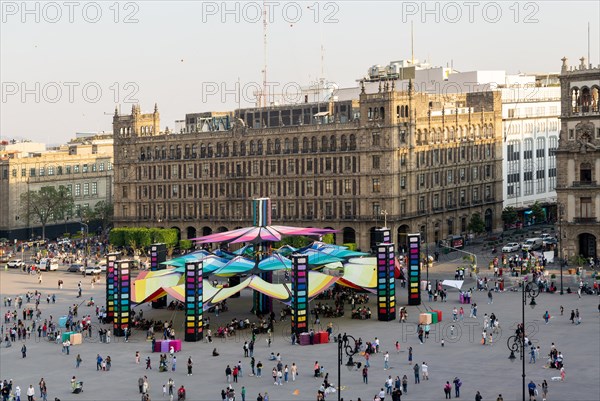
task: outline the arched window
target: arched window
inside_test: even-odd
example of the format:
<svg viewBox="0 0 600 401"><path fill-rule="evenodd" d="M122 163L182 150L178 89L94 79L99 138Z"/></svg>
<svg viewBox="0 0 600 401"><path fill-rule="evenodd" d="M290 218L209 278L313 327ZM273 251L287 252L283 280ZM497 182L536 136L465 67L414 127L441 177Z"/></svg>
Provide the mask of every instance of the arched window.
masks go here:
<svg viewBox="0 0 600 401"><path fill-rule="evenodd" d="M207 157L212 158L213 156L213 148L212 144L208 144L207 149Z"/></svg>
<svg viewBox="0 0 600 401"><path fill-rule="evenodd" d="M237 156L238 154L238 145L237 141L235 141L233 142L233 146L232 153L233 151L233 156Z"/></svg>
<svg viewBox="0 0 600 401"><path fill-rule="evenodd" d="M281 150L281 143L280 139L275 139L275 144L274 146L275 154L280 154Z"/></svg>
<svg viewBox="0 0 600 401"><path fill-rule="evenodd" d="M384 119L385 117L385 111L384 107L380 107L379 113L379 117L380 119Z"/></svg>
<svg viewBox="0 0 600 401"><path fill-rule="evenodd" d="M229 146L228 142L225 142L223 146L223 155L226 157L230 156L229 155Z"/></svg>
<svg viewBox="0 0 600 401"><path fill-rule="evenodd" d="M316 153L318 150L318 142L316 137L314 135L311 139L311 152L312 152Z"/></svg>
<svg viewBox="0 0 600 401"><path fill-rule="evenodd" d="M194 160L197 156L197 146L196 144L192 144L191 151L191 158L194 158Z"/></svg>
<svg viewBox="0 0 600 401"><path fill-rule="evenodd" d="M325 136L323 136L321 142L321 151L323 152L327 152L328 150L328 138Z"/></svg>
<svg viewBox="0 0 600 401"><path fill-rule="evenodd" d="M142 147L140 149L140 160L142 160L142 161L146 159L146 156L145 149L146 148Z"/></svg>
<svg viewBox="0 0 600 401"><path fill-rule="evenodd" d="M599 110L599 97L600 87L596 86L592 86L591 97L591 106L592 112L598 112Z"/></svg>
<svg viewBox="0 0 600 401"><path fill-rule="evenodd" d="M335 135L331 135L330 138L330 151L336 151L336 139Z"/></svg>
<svg viewBox="0 0 600 401"><path fill-rule="evenodd" d="M455 132L454 127L450 127L449 130L449 139L450 141L454 141L455 139Z"/></svg>
<svg viewBox="0 0 600 401"><path fill-rule="evenodd" d="M590 111L591 99L591 92L589 88L588 87L584 87L582 88L581 89L580 100L581 112L582 112L586 113Z"/></svg>
<svg viewBox="0 0 600 401"><path fill-rule="evenodd" d="M161 151L161 159L166 159L167 157L167 151L166 146L162 146Z"/></svg>
<svg viewBox="0 0 600 401"><path fill-rule="evenodd" d="M580 104L579 96L579 88L575 87L571 89L571 96L572 112L574 113L578 113L579 111L579 102Z"/></svg>
<svg viewBox="0 0 600 401"><path fill-rule="evenodd" d="M256 145L253 139L252 141L251 139L250 144L249 153L250 155L254 155L256 151Z"/></svg>
<svg viewBox="0 0 600 401"><path fill-rule="evenodd" d="M289 138L285 138L284 143L284 153L289 153L291 148L290 147L290 142Z"/></svg>
<svg viewBox="0 0 600 401"><path fill-rule="evenodd" d="M169 157L170 159L174 159L175 157L175 148L172 144L169 148Z"/></svg>
<svg viewBox="0 0 600 401"><path fill-rule="evenodd" d="M299 141L297 137L294 137L292 143L292 152L294 153L298 153L299 151Z"/></svg>
<svg viewBox="0 0 600 401"><path fill-rule="evenodd" d="M240 154L241 156L245 156L246 154L246 146L245 141L241 141L240 144Z"/></svg>
<svg viewBox="0 0 600 401"><path fill-rule="evenodd" d="M401 111L401 106L397 106L396 111L397 116L395 117L399 118L403 116L401 115L403 111L403 108Z"/></svg>
<svg viewBox="0 0 600 401"><path fill-rule="evenodd" d="M347 151L348 146L347 139L346 135L342 135L341 138L341 151Z"/></svg>
<svg viewBox="0 0 600 401"><path fill-rule="evenodd" d="M272 154L273 151L272 146L272 141L271 139L267 139L267 148L266 150L267 154Z"/></svg>
<svg viewBox="0 0 600 401"><path fill-rule="evenodd" d="M201 158L205 158L206 156L206 145L202 143L200 146L200 156Z"/></svg>
<svg viewBox="0 0 600 401"><path fill-rule="evenodd" d="M181 145L177 145L176 148L176 153L175 158L177 159L181 159L182 157L182 150Z"/></svg>
<svg viewBox="0 0 600 401"><path fill-rule="evenodd" d="M161 156L160 155L160 148L157 146L155 146L154 151L154 158L158 160Z"/></svg>
<svg viewBox="0 0 600 401"><path fill-rule="evenodd" d="M305 153L309 151L309 139L306 137L304 137L302 141L302 152Z"/></svg>
<svg viewBox="0 0 600 401"><path fill-rule="evenodd" d="M350 134L350 137L349 150L354 151L352 150L356 150L357 146L356 139L356 135L354 134Z"/></svg>
<svg viewBox="0 0 600 401"><path fill-rule="evenodd" d="M262 140L258 140L257 143L257 153L258 155L262 155L263 153L263 142Z"/></svg>
<svg viewBox="0 0 600 401"><path fill-rule="evenodd" d="M216 146L216 155L217 157L221 157L222 155L222 145L219 141Z"/></svg>
<svg viewBox="0 0 600 401"><path fill-rule="evenodd" d="M407 105L405 106L404 107L404 115L405 117L409 117L409 112L408 105Z"/></svg>
<svg viewBox="0 0 600 401"><path fill-rule="evenodd" d="M189 159L190 157L190 145L186 144L184 148L184 157L185 159Z"/></svg>

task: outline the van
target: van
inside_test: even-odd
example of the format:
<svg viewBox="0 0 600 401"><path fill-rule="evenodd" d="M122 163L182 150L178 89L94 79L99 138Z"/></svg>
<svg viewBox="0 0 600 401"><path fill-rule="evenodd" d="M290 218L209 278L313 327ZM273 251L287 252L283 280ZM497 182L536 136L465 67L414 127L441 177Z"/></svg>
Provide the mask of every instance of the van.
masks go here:
<svg viewBox="0 0 600 401"><path fill-rule="evenodd" d="M540 238L530 238L525 241L522 245L521 249L524 251L534 251L542 248L543 244L543 240Z"/></svg>
<svg viewBox="0 0 600 401"><path fill-rule="evenodd" d="M58 262L56 260L48 258L42 258L37 266L37 269L41 271L54 271L58 270L59 266Z"/></svg>

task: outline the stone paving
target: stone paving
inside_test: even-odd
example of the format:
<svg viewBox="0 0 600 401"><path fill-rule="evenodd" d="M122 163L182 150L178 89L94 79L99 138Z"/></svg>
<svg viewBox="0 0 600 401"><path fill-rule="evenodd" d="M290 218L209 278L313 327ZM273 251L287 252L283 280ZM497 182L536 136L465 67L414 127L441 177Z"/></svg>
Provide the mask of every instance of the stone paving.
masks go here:
<svg viewBox="0 0 600 401"><path fill-rule="evenodd" d="M220 400L220 390L226 387L225 366L243 361L244 374L234 386L239 401L241 385L246 387L248 400L255 400L259 392L269 394L269 400L315 400L320 381L312 377L312 368L315 361L323 364L331 382L337 383L337 347L335 343L310 346L292 346L289 340L289 321L276 324L273 344L268 349L265 335L258 337L255 350L256 361L263 361L263 378L249 377L249 358L243 358L242 344L250 333L242 333L226 340L217 339L212 343L183 343L183 350L178 355L177 372L158 373L158 354L152 354L144 333L135 330L128 344L115 337L109 345L97 342L97 321L94 317L93 338L78 346L72 346L70 355L61 354L61 345L35 339L27 340L28 356L22 359L19 342L8 348L0 347L0 379L10 379L22 388L22 400L29 384L33 384L39 400L38 381L43 377L48 385L48 400L140 400L136 379L144 375L149 377L151 400L162 400L162 386L170 377L174 379L176 388L183 384L188 392L188 400ZM402 400L431 400L444 399L443 384L457 376L462 380L461 398L474 399L476 391L480 391L484 400L495 400L500 392L506 400L521 400L521 361L509 362L506 342L521 318L521 292L494 293L494 302L489 306L485 292L474 293L479 319L469 319L455 324L455 337L450 337L451 309L459 306L457 290L450 289L447 303L425 301L420 307L408 307L408 323L378 322L374 311L372 320L352 320L348 316L331 319L321 318L321 324L334 323L334 333L345 332L366 341L379 337L382 353L371 356L368 385L363 384L361 373L342 367L342 397L346 400L371 400L383 385L385 378L407 375L409 379L408 392ZM555 382L550 379L560 373L556 370L543 368L545 358L535 364L526 364L527 382L531 379L539 384L545 378L549 384L549 400L600 400L600 388L598 377L600 370L600 326L597 296L584 295L580 300L577 295L541 294L537 299L537 308L533 311L527 306L526 317L530 338L541 347L543 356L548 353L552 341L565 356L566 382ZM93 296L97 302L104 302L104 281L91 290L89 277L83 281L83 298L77 299L76 284L82 277L78 274L68 273L61 271L44 273L43 283L39 285L36 278L14 270L0 271L0 298L37 290L42 292L42 319L52 315L56 319L67 311L68 306ZM283 364L297 363L300 374L296 381L274 386L270 374L274 364L267 361L270 351L283 354ZM433 325L429 340L422 346L415 335L418 312L430 308L443 310L444 318L441 324ZM240 318L250 317L251 291L244 290L241 298L229 300L230 310L217 317L211 314L211 322L214 327L235 317ZM480 345L483 315L493 313L499 318L502 331L491 346ZM182 335L183 311L151 310L150 305L142 305L146 317L174 320L177 338ZM430 380L415 385L412 367L408 363L408 346L414 349L414 362L427 361ZM430 280L453 278L454 262L437 264L430 272ZM113 358L110 372L96 372L95 361L96 353ZM70 378L74 375L84 382L84 392L77 395L70 393ZM582 317L582 324L577 326L569 322L569 312L578 307ZM194 376L187 376L185 367L188 356L194 359ZM383 354L386 350L390 352L390 370L384 371ZM46 305L44 296L49 293L57 294L56 304ZM399 305L406 303L406 290L398 288ZM146 371L143 361L150 354L154 369ZM542 316L547 309L552 316L549 324L545 326ZM79 352L83 360L80 368L75 369L75 357ZM574 288L575 279L565 275L565 285ZM135 364L134 353L140 350L143 364ZM94 313L93 309L81 305L80 314ZM59 277L65 282L63 291L56 288ZM394 342L401 341L401 352L395 353ZM221 354L212 358L211 351L216 347ZM559 314L559 305L564 305L565 316ZM7 309L0 302L0 310L3 315ZM465 287L475 286L472 280L465 283ZM364 363L364 358L356 355L355 360ZM337 394L330 394L327 399L337 399ZM445 347L441 346L441 338L445 339ZM282 306L276 303L276 312Z"/></svg>

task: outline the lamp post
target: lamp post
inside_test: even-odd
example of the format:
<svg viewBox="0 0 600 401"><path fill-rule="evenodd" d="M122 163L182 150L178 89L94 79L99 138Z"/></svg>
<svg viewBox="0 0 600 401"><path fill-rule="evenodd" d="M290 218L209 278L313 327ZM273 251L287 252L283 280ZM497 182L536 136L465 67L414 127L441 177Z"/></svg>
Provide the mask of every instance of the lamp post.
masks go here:
<svg viewBox="0 0 600 401"><path fill-rule="evenodd" d="M538 286L532 282L526 283L528 277L524 277L522 284L522 316L521 329L514 335L508 338L507 342L507 346L510 351L509 359L512 363L516 359L515 354L516 350L520 353L520 357L522 361L522 400L526 401L526 383L525 360L526 345L525 342L525 305L528 298L532 299L529 304L533 310L536 305L535 299L540 293Z"/></svg>
<svg viewBox="0 0 600 401"><path fill-rule="evenodd" d="M562 222L564 210L564 206L560 203L558 203L559 211L559 237L557 243L559 249L560 275L560 295L564 295L563 288L563 270L564 264L562 248Z"/></svg>
<svg viewBox="0 0 600 401"><path fill-rule="evenodd" d="M81 224L86 227L85 228L84 247L85 245L85 260L84 264L86 268L87 267L88 249L88 241L89 229L88 224L87 224L82 221Z"/></svg>
<svg viewBox="0 0 600 401"><path fill-rule="evenodd" d="M344 333L344 335L338 334L337 340L338 346L338 386L337 397L338 401L341 401L341 368L342 364L343 352L348 356L348 360L345 366L350 370L354 369L355 363L353 360L353 356L358 352L356 340L353 336ZM352 346L349 340L354 344Z"/></svg>
<svg viewBox="0 0 600 401"><path fill-rule="evenodd" d="M382 228L387 228L387 218L388 212L385 210L383 210L379 213L384 216L384 227Z"/></svg>

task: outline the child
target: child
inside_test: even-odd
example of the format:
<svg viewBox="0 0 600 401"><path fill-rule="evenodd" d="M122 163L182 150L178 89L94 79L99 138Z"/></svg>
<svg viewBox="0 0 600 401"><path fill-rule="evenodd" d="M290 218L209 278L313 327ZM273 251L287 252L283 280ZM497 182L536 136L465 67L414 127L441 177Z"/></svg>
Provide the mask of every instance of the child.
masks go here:
<svg viewBox="0 0 600 401"><path fill-rule="evenodd" d="M166 397L167 392L167 388L165 384L163 384L162 390L163 394L163 398Z"/></svg>

